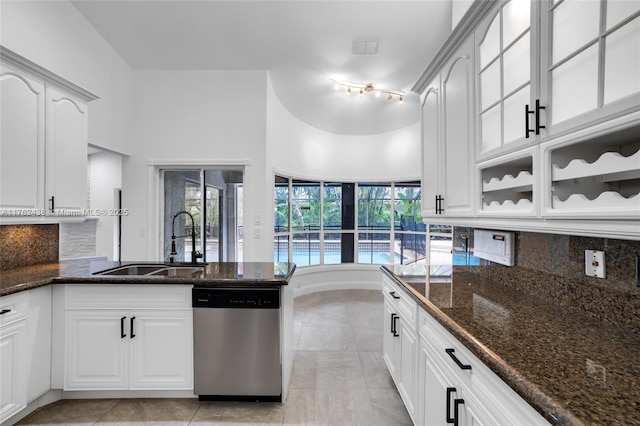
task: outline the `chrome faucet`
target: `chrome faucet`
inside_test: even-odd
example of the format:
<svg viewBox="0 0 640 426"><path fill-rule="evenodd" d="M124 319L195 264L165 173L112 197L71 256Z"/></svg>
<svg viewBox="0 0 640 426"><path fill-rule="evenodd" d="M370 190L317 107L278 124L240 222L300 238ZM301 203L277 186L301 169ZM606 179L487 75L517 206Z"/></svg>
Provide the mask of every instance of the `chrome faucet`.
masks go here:
<svg viewBox="0 0 640 426"><path fill-rule="evenodd" d="M195 225L193 216L189 212L185 211L180 211L174 215L172 223L171 251L170 256L170 262L173 263L174 261L174 256L177 255L175 239L176 241L176 237L174 228L176 219L179 215L184 214L188 215L191 219L191 230L192 244L191 259L191 263L197 263L197 258L203 258L203 254L195 249ZM185 236L181 236L181 238Z"/></svg>

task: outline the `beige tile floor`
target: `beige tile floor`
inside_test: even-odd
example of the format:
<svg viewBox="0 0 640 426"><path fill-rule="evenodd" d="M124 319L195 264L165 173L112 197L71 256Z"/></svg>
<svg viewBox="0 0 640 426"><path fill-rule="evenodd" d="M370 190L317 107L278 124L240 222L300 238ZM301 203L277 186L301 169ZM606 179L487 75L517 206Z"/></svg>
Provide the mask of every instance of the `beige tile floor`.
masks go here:
<svg viewBox="0 0 640 426"><path fill-rule="evenodd" d="M285 403L201 402L196 399L150 399L62 400L41 408L22 420L18 425L136 425L258 425L273 424L296 425L377 425L385 426L411 425L410 419L382 359L383 301L380 291L356 290L322 292L297 298L294 305L294 339L297 351L288 397Z"/></svg>

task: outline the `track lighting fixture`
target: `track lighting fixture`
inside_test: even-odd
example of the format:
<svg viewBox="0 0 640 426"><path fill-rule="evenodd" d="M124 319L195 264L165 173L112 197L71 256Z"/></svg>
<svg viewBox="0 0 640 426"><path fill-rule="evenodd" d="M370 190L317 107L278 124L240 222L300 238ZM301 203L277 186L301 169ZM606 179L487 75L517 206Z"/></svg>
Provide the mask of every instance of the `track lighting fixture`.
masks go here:
<svg viewBox="0 0 640 426"><path fill-rule="evenodd" d="M376 89L372 83L359 83L346 81L342 81L331 79L331 81L335 83L335 88L338 89L341 87L346 87L346 96L350 95L352 87L357 90L358 88L359 98L363 98L365 93L374 93L374 97L380 97L380 94L386 94L388 100L392 100L394 96L398 96L398 101L401 105L404 100L405 93L401 91L392 90Z"/></svg>

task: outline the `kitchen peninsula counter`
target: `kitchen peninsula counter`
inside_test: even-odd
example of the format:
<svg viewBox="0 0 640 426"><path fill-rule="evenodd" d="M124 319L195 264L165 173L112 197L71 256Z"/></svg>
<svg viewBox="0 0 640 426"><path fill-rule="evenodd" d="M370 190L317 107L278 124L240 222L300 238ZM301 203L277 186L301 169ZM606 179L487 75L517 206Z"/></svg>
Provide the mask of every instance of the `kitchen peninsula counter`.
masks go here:
<svg viewBox="0 0 640 426"><path fill-rule="evenodd" d="M247 262L228 262L201 264L203 271L192 276L178 276L96 275L98 272L123 266L140 264L149 265L170 265L163 262L119 262L99 260L71 260L37 265L0 271L0 296L11 294L51 284L71 284L75 283L92 284L184 284L196 286L249 286L253 285L268 286L287 285L295 269L295 264L289 263ZM176 263L175 266L193 266L190 264Z"/></svg>
<svg viewBox="0 0 640 426"><path fill-rule="evenodd" d="M581 312L569 310L548 300L540 299L485 278L475 272L473 267L399 267L381 267L384 273L398 283L418 304L552 424L613 424L640 425L640 340L640 335L592 318Z"/></svg>

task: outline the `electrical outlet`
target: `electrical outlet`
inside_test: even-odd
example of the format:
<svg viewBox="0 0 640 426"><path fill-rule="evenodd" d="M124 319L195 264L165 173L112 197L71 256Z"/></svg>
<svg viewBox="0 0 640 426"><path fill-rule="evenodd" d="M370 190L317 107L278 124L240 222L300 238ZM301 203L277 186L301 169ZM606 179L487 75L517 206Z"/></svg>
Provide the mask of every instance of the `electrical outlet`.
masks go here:
<svg viewBox="0 0 640 426"><path fill-rule="evenodd" d="M606 278L605 263L605 255L604 251L590 250L585 250L585 272L587 276L594 276L600 278Z"/></svg>

